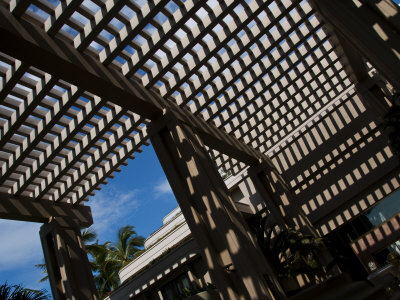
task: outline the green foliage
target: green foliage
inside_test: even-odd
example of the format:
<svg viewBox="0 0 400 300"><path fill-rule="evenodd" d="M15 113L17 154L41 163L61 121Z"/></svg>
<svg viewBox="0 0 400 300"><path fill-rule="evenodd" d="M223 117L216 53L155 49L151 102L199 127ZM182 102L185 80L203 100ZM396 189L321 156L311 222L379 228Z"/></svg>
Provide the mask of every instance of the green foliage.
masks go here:
<svg viewBox="0 0 400 300"><path fill-rule="evenodd" d="M279 260L279 266L278 270L281 277L292 277L301 274L306 274L311 278L317 275L321 275L323 272L322 266L317 259L318 253L322 246L322 241L320 238L316 238L310 235L305 235L298 231L292 228L285 228L278 233L272 245L272 250Z"/></svg>
<svg viewBox="0 0 400 300"><path fill-rule="evenodd" d="M134 258L136 252L140 251L144 243L144 238L137 235L132 226L130 225L126 225L119 229L118 232L117 242L115 244L111 244L109 248L111 254L113 259L119 261L121 264L121 268L124 267L131 262Z"/></svg>
<svg viewBox="0 0 400 300"><path fill-rule="evenodd" d="M39 280L40 283L47 281L49 279L46 266L43 259L43 263L34 265L34 267L38 268L38 269L42 270L42 273L44 277Z"/></svg>
<svg viewBox="0 0 400 300"><path fill-rule="evenodd" d="M49 295L48 295L46 290L45 289L39 290L34 290L26 288L25 288L21 285L9 285L6 281L4 284L0 285L0 300L42 300L49 299Z"/></svg>
<svg viewBox="0 0 400 300"><path fill-rule="evenodd" d="M98 244L98 240L95 244L89 246L91 247L86 247L88 252L91 257L90 261L91 265L94 275L95 283L100 295L103 296L115 289L119 284L119 280L118 273L121 264L115 260L111 257L109 248L111 243L106 241L104 244Z"/></svg>
<svg viewBox="0 0 400 300"><path fill-rule="evenodd" d="M87 245L91 245L88 243L92 243L97 240L97 234L93 228L89 227L81 230L81 236L84 244Z"/></svg>
<svg viewBox="0 0 400 300"><path fill-rule="evenodd" d="M86 245L86 249L91 258L90 260L91 266L95 276L95 283L101 297L104 297L119 286L119 278L118 273L120 269L130 263L142 250L144 242L144 238L140 236L134 231L134 227L130 225L122 226L118 231L116 244L108 241L100 245L98 241L94 244Z"/></svg>
<svg viewBox="0 0 400 300"><path fill-rule="evenodd" d="M306 274L311 278L317 275L323 274L323 269L318 259L318 253L323 245L322 239L313 237L312 235L306 235L292 228L281 228L272 224L268 224L268 218L262 211L252 219L250 224L253 230L257 242L266 258L272 265L280 278L284 278L293 277L299 274Z"/></svg>
<svg viewBox="0 0 400 300"><path fill-rule="evenodd" d="M119 286L119 278L118 273L120 269L130 263L134 258L138 256L142 249L144 242L144 238L136 234L134 227L130 225L122 226L118 231L116 244L108 241L103 244L99 244L98 241L94 244L86 246L87 252L91 255L92 259L90 260L95 276L95 282L100 295L104 297Z"/></svg>

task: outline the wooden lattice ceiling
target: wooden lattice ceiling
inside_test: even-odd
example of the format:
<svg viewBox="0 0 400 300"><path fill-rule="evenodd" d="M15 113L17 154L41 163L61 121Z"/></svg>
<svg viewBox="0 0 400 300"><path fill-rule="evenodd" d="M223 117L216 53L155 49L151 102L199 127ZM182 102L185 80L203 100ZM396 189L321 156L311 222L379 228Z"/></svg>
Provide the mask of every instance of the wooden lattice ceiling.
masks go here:
<svg viewBox="0 0 400 300"><path fill-rule="evenodd" d="M107 67L116 70L129 79L138 82L195 115L223 129L231 135L271 157L281 172L286 172L292 188L299 193L320 177L312 165L319 161L307 162L307 155L329 138L322 128L334 114L342 115L333 125L336 131L346 128L363 110L355 96L354 86L345 68L345 64L326 30L307 1L290 0L280 1L172 1L84 0L53 1L39 0L1 0L0 4L15 16L42 28L49 36L66 41L82 53L90 55ZM75 203L85 200L123 164L148 142L146 127L149 120L91 93L8 55L0 53L0 73L1 77L0 108L0 192L36 198ZM219 167L238 173L246 166L210 148L210 154ZM342 159L346 149L338 149L329 161ZM375 125L367 124L361 135L371 136ZM300 165L295 171L289 167ZM321 153L322 160L327 153Z"/></svg>

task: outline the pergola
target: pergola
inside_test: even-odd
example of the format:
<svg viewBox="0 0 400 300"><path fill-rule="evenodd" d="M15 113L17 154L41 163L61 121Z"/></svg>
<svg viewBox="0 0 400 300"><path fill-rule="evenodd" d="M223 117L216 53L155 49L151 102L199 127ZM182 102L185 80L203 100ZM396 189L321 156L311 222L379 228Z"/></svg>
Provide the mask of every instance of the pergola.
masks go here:
<svg viewBox="0 0 400 300"><path fill-rule="evenodd" d="M0 218L42 222L41 237L55 299L98 299L85 253L79 240L79 228L92 224L90 208L83 203L124 164L151 141L193 234L198 241L212 276L224 299L262 299L270 297L269 286L273 280L264 280L270 268L253 241L243 219L230 198L217 169L239 174L247 169L270 211L281 222L322 236L361 213L400 186L399 164L389 148L382 120L389 106L393 89L400 90L400 8L390 0L241 1L87 0L0 0L0 170ZM235 273L225 271L228 264L233 264Z"/></svg>

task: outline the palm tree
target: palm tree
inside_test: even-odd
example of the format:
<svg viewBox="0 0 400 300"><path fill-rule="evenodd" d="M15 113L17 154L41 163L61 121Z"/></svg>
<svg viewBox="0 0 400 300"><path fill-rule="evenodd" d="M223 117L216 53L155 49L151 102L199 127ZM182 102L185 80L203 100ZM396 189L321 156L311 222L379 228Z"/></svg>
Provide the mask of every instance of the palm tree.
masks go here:
<svg viewBox="0 0 400 300"><path fill-rule="evenodd" d="M113 259L120 263L120 268L124 267L128 264L135 258L135 254L140 251L143 246L144 242L144 237L138 236L131 225L127 225L122 227L118 230L118 234L117 243L110 245L110 251Z"/></svg>
<svg viewBox="0 0 400 300"><path fill-rule="evenodd" d="M95 274L95 283L100 295L104 297L119 286L119 278L118 274L119 270L133 260L137 254L141 252L140 248L142 248L144 243L144 237L138 236L131 225L122 226L118 231L117 239L116 243L106 242L103 244L99 244L98 241L94 244L86 246L88 253L92 256L91 263L92 269Z"/></svg>
<svg viewBox="0 0 400 300"><path fill-rule="evenodd" d="M122 227L118 231L116 243L107 242L103 244L98 244L98 242L87 249L93 258L92 262L92 268L95 273L95 282L100 295L104 297L119 286L119 278L118 274L119 270L133 260L138 253L140 253L144 243L144 238L138 235L130 224Z"/></svg>
<svg viewBox="0 0 400 300"><path fill-rule="evenodd" d="M89 227L89 228L82 229L81 232L82 240L85 246L90 246L89 242L90 243L91 243L97 240L97 234L93 228Z"/></svg>
<svg viewBox="0 0 400 300"><path fill-rule="evenodd" d="M119 279L118 272L120 268L120 263L116 260L113 259L109 248L111 243L106 241L104 244L98 244L98 241L96 244L90 245L90 253L92 257L90 261L92 269L94 273L95 283L100 295L103 296L115 289L119 284Z"/></svg>
<svg viewBox="0 0 400 300"><path fill-rule="evenodd" d="M39 283L42 283L48 280L49 278L46 265L44 262L44 258L43 260L43 263L34 265L34 267L38 268L38 269L42 270L42 273L44 277L42 277L39 281Z"/></svg>
<svg viewBox="0 0 400 300"><path fill-rule="evenodd" d="M46 290L45 289L39 290L34 290L25 288L21 285L8 285L6 281L4 284L0 285L0 300L42 300L49 299L49 295L48 295Z"/></svg>

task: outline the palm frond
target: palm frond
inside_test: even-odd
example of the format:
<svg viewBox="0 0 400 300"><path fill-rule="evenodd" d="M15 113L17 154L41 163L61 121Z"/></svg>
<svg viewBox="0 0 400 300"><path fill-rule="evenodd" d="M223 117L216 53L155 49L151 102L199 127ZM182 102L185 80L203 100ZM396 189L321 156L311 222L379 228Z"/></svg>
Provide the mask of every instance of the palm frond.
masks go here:
<svg viewBox="0 0 400 300"><path fill-rule="evenodd" d="M49 299L49 295L48 295L46 290L45 289L39 290L28 289L23 287L22 285L9 285L6 281L4 284L0 285L0 300L42 300Z"/></svg>
<svg viewBox="0 0 400 300"><path fill-rule="evenodd" d="M87 244L93 242L97 239L97 234L93 228L89 227L90 228L82 229L81 232L82 239L85 245L89 245Z"/></svg>

